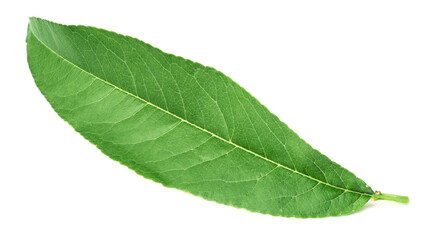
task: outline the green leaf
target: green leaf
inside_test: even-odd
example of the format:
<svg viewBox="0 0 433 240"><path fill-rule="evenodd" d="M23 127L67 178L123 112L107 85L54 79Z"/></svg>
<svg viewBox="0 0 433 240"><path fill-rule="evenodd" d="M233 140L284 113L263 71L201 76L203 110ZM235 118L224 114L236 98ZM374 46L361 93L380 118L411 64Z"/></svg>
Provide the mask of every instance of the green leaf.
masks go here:
<svg viewBox="0 0 433 240"><path fill-rule="evenodd" d="M396 200L406 202L408 198L400 199L374 192L366 183L310 146L246 91L222 73L212 68L166 53L139 40L97 28L80 26L66 26L31 17L28 29L27 42L28 63L37 86L56 112L85 138L95 145L105 154L143 176L168 187L177 188L212 201L271 215L300 218L334 216L350 213L360 208L371 198Z"/></svg>

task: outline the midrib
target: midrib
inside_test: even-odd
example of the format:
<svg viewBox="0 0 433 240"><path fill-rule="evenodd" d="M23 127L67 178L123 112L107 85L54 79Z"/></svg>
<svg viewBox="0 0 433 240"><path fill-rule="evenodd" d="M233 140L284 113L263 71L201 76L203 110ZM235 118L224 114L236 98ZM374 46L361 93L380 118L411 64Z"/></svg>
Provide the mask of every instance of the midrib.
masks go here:
<svg viewBox="0 0 433 240"><path fill-rule="evenodd" d="M37 35L31 30L34 37L46 48L61 59L79 70L110 86L149 105L186 123L202 131L207 133L216 138L244 151L249 153L271 163L275 164L277 166L285 169L302 176L310 179L324 185L347 192L350 192L356 194L363 195L371 197L373 195L369 194L355 191L336 186L312 177L283 165L254 152L221 137L209 131L174 114L148 101L141 98L140 97L122 89L111 83L83 69L65 58L46 45L43 41L39 39Z"/></svg>

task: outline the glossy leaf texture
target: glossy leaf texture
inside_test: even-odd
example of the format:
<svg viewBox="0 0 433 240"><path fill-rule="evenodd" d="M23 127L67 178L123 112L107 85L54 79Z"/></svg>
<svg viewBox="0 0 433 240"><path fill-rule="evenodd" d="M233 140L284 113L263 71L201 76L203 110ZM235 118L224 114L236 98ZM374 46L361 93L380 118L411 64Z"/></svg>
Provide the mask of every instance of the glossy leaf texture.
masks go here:
<svg viewBox="0 0 433 240"><path fill-rule="evenodd" d="M28 28L27 45L28 63L37 86L56 112L85 138L98 147L103 153L145 177L168 187L176 188L219 203L271 215L300 218L334 216L348 214L361 208L374 194L371 188L353 174L314 149L283 123L256 99L228 77L214 69L164 52L137 39L92 27L62 25L32 17Z"/></svg>

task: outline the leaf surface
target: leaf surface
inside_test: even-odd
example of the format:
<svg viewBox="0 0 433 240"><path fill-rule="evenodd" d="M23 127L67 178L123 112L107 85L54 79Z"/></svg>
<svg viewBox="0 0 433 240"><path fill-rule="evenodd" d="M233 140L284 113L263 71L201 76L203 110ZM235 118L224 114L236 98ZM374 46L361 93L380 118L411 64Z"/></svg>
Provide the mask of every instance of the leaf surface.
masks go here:
<svg viewBox="0 0 433 240"><path fill-rule="evenodd" d="M56 112L84 137L98 147L103 153L145 177L169 187L177 188L212 201L271 215L300 218L334 216L351 213L362 207L374 194L371 188L353 174L314 149L283 123L256 99L228 77L215 69L166 53L134 38L91 27L62 25L32 17L28 28L27 43L28 63L37 86Z"/></svg>

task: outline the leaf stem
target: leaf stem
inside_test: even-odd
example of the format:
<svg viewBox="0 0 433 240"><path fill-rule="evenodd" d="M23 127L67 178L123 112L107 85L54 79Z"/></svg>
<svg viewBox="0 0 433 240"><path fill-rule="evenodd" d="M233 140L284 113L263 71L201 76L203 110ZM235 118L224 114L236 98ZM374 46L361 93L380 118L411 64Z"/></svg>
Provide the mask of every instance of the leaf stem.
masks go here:
<svg viewBox="0 0 433 240"><path fill-rule="evenodd" d="M408 204L409 202L409 197L405 196L389 194L385 193L381 193L380 191L376 191L372 197L372 198L374 201L379 200L385 200L392 201L404 204Z"/></svg>

